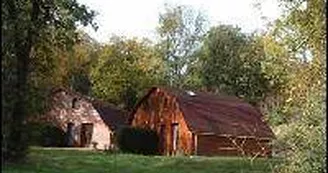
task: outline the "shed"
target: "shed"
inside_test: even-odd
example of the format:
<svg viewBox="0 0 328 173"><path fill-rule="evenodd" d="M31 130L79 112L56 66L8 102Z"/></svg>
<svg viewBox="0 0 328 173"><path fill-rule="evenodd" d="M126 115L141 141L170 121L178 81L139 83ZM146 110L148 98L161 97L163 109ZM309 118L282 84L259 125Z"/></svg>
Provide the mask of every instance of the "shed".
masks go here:
<svg viewBox="0 0 328 173"><path fill-rule="evenodd" d="M192 155L251 155L266 156L271 155L271 148L270 143L274 135L268 124L264 121L263 117L259 110L247 103L235 97L227 96L219 96L207 93L200 92L184 91L170 88L158 87L153 87L147 93L138 103L130 116L129 121L133 127L149 128L157 131L160 138L160 152L164 155L173 155L177 154Z"/></svg>
<svg viewBox="0 0 328 173"><path fill-rule="evenodd" d="M32 121L45 123L49 123L66 133L65 146L93 148L100 149L110 149L115 147L114 138L115 132L120 128L127 125L127 113L124 111L110 104L97 99L85 96L77 92L64 88L55 88L52 92L50 97L51 101L50 109L43 115Z"/></svg>

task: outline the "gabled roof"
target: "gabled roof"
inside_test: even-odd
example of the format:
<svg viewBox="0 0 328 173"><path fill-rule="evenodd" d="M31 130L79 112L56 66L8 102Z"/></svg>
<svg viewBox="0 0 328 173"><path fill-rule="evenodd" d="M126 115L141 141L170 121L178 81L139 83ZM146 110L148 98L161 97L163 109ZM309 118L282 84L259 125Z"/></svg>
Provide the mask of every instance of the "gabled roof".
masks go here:
<svg viewBox="0 0 328 173"><path fill-rule="evenodd" d="M103 120L107 126L108 126L112 129L115 130L123 126L124 126L128 125L127 120L127 114L125 111L121 110L114 106L110 104L103 102L99 100L92 100L91 102L93 106L97 111L100 115Z"/></svg>
<svg viewBox="0 0 328 173"><path fill-rule="evenodd" d="M233 136L239 136L263 138L270 138L274 137L273 132L264 120L262 115L258 109L236 97L228 96L219 96L207 93L197 92L188 92L171 88L157 87L153 87L138 104L137 107L141 104L142 101L146 99L150 94L158 89L174 96L178 103L179 107L183 114L188 127L191 131L197 134L211 134Z"/></svg>
<svg viewBox="0 0 328 173"><path fill-rule="evenodd" d="M52 91L52 95L59 92L64 91L87 101L90 102L99 114L102 119L107 126L113 130L114 130L122 126L128 125L127 120L127 112L124 111L109 103L102 101L101 100L86 96L72 90L65 88L57 88Z"/></svg>

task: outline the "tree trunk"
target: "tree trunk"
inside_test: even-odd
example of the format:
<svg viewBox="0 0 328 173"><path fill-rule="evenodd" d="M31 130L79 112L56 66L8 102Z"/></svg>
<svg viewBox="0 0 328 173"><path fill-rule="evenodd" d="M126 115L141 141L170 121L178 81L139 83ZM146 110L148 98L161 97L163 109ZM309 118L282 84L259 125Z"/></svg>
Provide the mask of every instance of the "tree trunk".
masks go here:
<svg viewBox="0 0 328 173"><path fill-rule="evenodd" d="M22 35L16 34L14 37L14 41L13 54L15 54L16 62L15 69L16 81L12 81L14 88L12 88L11 93L4 93L7 94L12 94L15 101L11 107L12 109L7 112L9 117L9 132L6 140L5 150L3 154L5 161L19 161L24 159L28 148L27 143L26 135L27 129L25 129L24 120L27 115L27 111L26 106L28 95L28 71L33 41L35 22L36 22L39 11L38 3L36 1L32 1L31 21L27 28L27 34L25 38L22 38ZM12 5L12 10L13 12L11 17L13 21L18 21L16 14L19 13L19 7ZM19 26L19 22L15 23Z"/></svg>

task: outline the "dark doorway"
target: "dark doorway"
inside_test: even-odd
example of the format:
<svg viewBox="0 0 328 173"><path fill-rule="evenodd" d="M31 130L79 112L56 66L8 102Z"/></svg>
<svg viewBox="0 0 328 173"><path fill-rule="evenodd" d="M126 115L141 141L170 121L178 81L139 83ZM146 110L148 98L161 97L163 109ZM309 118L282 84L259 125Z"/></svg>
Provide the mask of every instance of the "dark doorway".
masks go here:
<svg viewBox="0 0 328 173"><path fill-rule="evenodd" d="M159 140L160 147L159 149L161 154L165 154L165 146L166 148L165 142L166 144L165 135L165 126L163 123L160 127L160 137L159 135L160 142Z"/></svg>
<svg viewBox="0 0 328 173"><path fill-rule="evenodd" d="M67 124L66 139L66 146L71 147L74 145L74 129L73 131L74 127L74 123L71 123L71 122Z"/></svg>
<svg viewBox="0 0 328 173"><path fill-rule="evenodd" d="M88 147L91 143L92 136L93 132L93 124L91 123L83 123L81 126L81 131L80 135L81 143L81 147Z"/></svg>

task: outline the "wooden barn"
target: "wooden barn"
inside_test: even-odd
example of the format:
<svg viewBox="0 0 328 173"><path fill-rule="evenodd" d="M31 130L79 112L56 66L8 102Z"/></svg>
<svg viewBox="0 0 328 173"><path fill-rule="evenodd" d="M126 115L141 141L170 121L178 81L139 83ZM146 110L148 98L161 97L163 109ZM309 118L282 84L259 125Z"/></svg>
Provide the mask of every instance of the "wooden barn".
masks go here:
<svg viewBox="0 0 328 173"><path fill-rule="evenodd" d="M115 147L114 136L116 131L123 126L127 125L126 113L110 104L91 98L85 96L67 89L61 88L57 88L52 92L50 109L47 113L39 117L34 121L51 124L65 132L66 137L65 146L78 147L87 147L99 149L110 149Z"/></svg>
<svg viewBox="0 0 328 173"><path fill-rule="evenodd" d="M130 116L129 121L134 127L149 128L157 131L160 139L160 152L164 155L173 155L177 154L190 155L248 155L267 156L271 155L270 140L275 137L269 126L264 122L262 114L254 107L234 97L222 96L221 97L205 93L178 90L160 87L153 87L138 103L134 111Z"/></svg>

